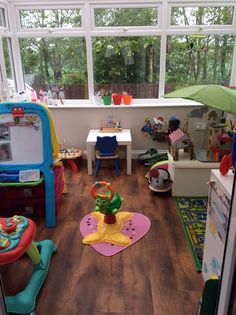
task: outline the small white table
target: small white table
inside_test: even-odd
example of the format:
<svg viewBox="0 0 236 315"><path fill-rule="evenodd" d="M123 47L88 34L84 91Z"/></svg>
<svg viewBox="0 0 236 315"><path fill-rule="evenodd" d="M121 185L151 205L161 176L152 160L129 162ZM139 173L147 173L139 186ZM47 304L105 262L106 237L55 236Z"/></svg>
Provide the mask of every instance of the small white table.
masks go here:
<svg viewBox="0 0 236 315"><path fill-rule="evenodd" d="M92 162L94 158L94 148L97 141L97 136L103 137L106 136L113 136L115 135L117 139L119 145L124 145L126 146L126 150L127 170L127 174L130 175L131 173L131 165L132 159L131 157L132 141L130 129L124 129L123 128L121 132L102 133L99 129L91 129L89 132L86 142L87 150L87 157L88 175L92 175Z"/></svg>

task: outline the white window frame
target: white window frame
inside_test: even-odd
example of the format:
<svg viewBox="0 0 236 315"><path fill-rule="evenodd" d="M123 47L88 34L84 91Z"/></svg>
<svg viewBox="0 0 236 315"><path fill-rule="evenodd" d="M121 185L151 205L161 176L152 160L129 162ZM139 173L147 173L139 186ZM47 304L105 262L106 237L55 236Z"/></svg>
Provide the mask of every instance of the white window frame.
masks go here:
<svg viewBox="0 0 236 315"><path fill-rule="evenodd" d="M145 2L140 0L130 1L123 0L112 2L108 0L93 0L89 1L85 0L77 2L73 0L65 4L62 0L52 1L54 0L44 1L37 5L32 1L24 1L12 0L7 6L8 16L12 16L9 22L9 31L5 30L5 36L11 36L12 42L13 56L17 81L19 89L24 89L24 84L23 73L21 65L21 59L18 39L26 37L84 37L86 40L87 62L88 91L89 95L89 100L67 100L71 103L86 104L92 104L94 86L92 58L92 37L115 36L115 37L130 36L160 36L161 42L160 52L159 79L159 98L162 98L164 94L165 82L166 58L166 46L167 36L200 34L209 35L221 35L225 34L232 35L236 35L236 2L224 0L216 0L214 3L201 0L195 2L186 0L162 0ZM170 24L171 7L185 7L193 7L202 6L206 7L213 6L220 6L218 7L230 6L234 7L233 25L191 26L193 27L174 26ZM130 8L134 7L138 8L153 7L158 8L158 25L152 26L96 27L94 24L94 8L113 8L115 7ZM20 26L20 19L19 10L42 9L81 9L82 21L82 26L78 28L70 28L66 29L50 28L46 29L30 28L22 29ZM134 104L156 104L158 99L134 99ZM231 81L234 79L236 63L234 54L233 59L233 68L231 77Z"/></svg>

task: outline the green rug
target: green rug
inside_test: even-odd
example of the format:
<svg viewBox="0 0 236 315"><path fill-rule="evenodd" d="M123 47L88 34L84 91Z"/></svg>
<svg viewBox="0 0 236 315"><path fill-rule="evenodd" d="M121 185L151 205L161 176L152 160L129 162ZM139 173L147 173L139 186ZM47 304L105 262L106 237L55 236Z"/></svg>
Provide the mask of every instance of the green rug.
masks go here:
<svg viewBox="0 0 236 315"><path fill-rule="evenodd" d="M195 266L197 271L200 272L202 268L202 264L204 244L204 240L206 224L207 212L207 197L176 197L175 199L178 210L181 220L183 228L192 256Z"/></svg>

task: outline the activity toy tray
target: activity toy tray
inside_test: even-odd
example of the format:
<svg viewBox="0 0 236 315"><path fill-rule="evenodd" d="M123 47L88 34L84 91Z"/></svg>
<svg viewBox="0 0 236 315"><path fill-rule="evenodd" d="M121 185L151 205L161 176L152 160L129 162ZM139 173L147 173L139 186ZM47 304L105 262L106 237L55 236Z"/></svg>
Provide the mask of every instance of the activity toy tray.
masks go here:
<svg viewBox="0 0 236 315"><path fill-rule="evenodd" d="M114 128L102 127L100 130L101 133L117 133L122 132L122 129L120 128Z"/></svg>

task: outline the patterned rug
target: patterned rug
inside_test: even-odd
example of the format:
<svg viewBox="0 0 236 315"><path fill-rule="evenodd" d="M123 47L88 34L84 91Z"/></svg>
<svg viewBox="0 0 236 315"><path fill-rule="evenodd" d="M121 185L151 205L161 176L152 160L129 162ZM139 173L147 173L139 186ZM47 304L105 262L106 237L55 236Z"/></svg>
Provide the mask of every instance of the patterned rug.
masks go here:
<svg viewBox="0 0 236 315"><path fill-rule="evenodd" d="M202 264L204 245L204 240L206 224L207 212L207 197L176 197L175 199L178 210L183 228L194 263L197 271L200 272L202 268Z"/></svg>

